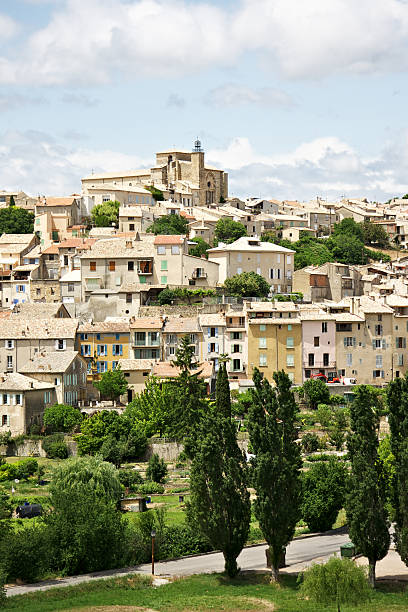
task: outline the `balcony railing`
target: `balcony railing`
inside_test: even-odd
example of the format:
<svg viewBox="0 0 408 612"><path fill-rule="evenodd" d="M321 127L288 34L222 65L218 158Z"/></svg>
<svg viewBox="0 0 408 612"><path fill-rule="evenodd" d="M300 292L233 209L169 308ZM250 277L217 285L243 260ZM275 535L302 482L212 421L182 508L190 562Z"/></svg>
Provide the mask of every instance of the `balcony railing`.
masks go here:
<svg viewBox="0 0 408 612"><path fill-rule="evenodd" d="M203 278L203 279L207 278L207 273L204 271L200 269L195 269L192 273L191 278L194 279L198 279Z"/></svg>
<svg viewBox="0 0 408 612"><path fill-rule="evenodd" d="M309 364L308 360L304 360L303 363L303 367L308 369L311 368L335 368L336 366L336 360L329 360L328 362L318 361L315 360L313 364Z"/></svg>

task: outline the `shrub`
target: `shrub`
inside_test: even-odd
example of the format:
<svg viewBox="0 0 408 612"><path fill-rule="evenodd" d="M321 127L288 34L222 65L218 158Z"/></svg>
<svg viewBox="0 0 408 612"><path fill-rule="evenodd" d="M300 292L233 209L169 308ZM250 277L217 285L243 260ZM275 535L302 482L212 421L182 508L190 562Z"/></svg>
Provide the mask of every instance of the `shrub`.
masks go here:
<svg viewBox="0 0 408 612"><path fill-rule="evenodd" d="M331 425L333 412L333 408L329 405L324 403L318 405L316 416L318 421L323 428L327 428Z"/></svg>
<svg viewBox="0 0 408 612"><path fill-rule="evenodd" d="M34 522L28 526L13 533L8 541L6 564L8 579L19 579L31 583L40 580L50 570L50 564L54 557L53 549L50 538L50 534L47 528L38 522Z"/></svg>
<svg viewBox="0 0 408 612"><path fill-rule="evenodd" d="M149 460L148 467L146 473L146 479L158 483L162 483L167 475L168 470L164 460L159 458L158 454L153 454Z"/></svg>
<svg viewBox="0 0 408 612"><path fill-rule="evenodd" d="M46 407L44 413L44 424L50 432L72 432L81 422L83 417L79 409L69 405L61 404L54 404L56 405Z"/></svg>
<svg viewBox="0 0 408 612"><path fill-rule="evenodd" d="M306 433L302 438L301 442L302 446L302 448L305 452L309 453L317 451L319 446L319 439L317 435L313 433Z"/></svg>
<svg viewBox="0 0 408 612"><path fill-rule="evenodd" d="M52 434L54 435L47 436L43 439L42 444L43 449L46 453L48 458L57 458L64 459L68 457L68 448L64 440L63 434Z"/></svg>
<svg viewBox="0 0 408 612"><path fill-rule="evenodd" d="M23 480L28 480L28 478L36 473L38 469L38 461L33 458L28 458L20 461L15 464L17 469L17 473L16 478Z"/></svg>
<svg viewBox="0 0 408 612"><path fill-rule="evenodd" d="M339 462L336 458L332 458L327 462L321 462L313 464L311 468L306 472L302 473L302 496L301 513L302 517L312 532L322 532L331 529L343 504L345 492L345 485L347 473L347 469L344 462Z"/></svg>
<svg viewBox="0 0 408 612"><path fill-rule="evenodd" d="M126 487L133 488L138 485L143 483L143 479L139 472L135 470L119 470L119 479L122 485Z"/></svg>
<svg viewBox="0 0 408 612"><path fill-rule="evenodd" d="M327 605L336 605L339 612L341 604L357 605L370 599L371 590L367 580L366 569L357 565L348 559L341 559L334 557L324 564L315 564L298 577L302 581L300 592L303 597L320 604Z"/></svg>
<svg viewBox="0 0 408 612"><path fill-rule="evenodd" d="M155 482L149 481L147 481L137 487L137 492L141 494L141 495L146 494L162 494L164 491L164 486L161 484Z"/></svg>
<svg viewBox="0 0 408 612"><path fill-rule="evenodd" d="M179 557L191 554L197 554L211 551L212 547L208 541L202 536L198 530L193 530L189 525L174 525L176 526L166 527L161 540L160 553L160 559L166 559Z"/></svg>
<svg viewBox="0 0 408 612"><path fill-rule="evenodd" d="M4 606L5 606L7 597L6 594L5 586L6 578L6 574L4 570L0 568L0 608Z"/></svg>
<svg viewBox="0 0 408 612"><path fill-rule="evenodd" d="M316 409L319 403L328 403L330 400L330 395L329 390L327 386L322 380L318 379L307 379L303 385L303 389L306 401L311 409Z"/></svg>

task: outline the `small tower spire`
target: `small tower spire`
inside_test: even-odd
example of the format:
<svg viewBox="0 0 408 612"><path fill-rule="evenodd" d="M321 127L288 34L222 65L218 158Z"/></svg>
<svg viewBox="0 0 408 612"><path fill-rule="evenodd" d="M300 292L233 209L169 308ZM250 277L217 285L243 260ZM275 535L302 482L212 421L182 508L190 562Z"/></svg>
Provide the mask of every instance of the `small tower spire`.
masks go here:
<svg viewBox="0 0 408 612"><path fill-rule="evenodd" d="M194 143L193 152L203 152L203 151L202 147L201 142L198 137L197 138Z"/></svg>

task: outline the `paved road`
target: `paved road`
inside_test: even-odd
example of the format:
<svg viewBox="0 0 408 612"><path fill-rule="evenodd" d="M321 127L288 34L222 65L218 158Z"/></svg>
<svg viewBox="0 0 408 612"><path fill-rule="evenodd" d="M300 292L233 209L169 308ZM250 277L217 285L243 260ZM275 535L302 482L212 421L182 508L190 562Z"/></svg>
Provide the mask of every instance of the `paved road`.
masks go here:
<svg viewBox="0 0 408 612"><path fill-rule="evenodd" d="M348 535L335 532L327 534L300 538L293 541L288 548L286 560L288 572L300 569L298 564L306 564L315 559L327 558L339 551L341 545L349 540ZM185 576L204 573L221 572L224 568L224 561L221 553L212 553L171 561L155 563L155 574L165 576ZM7 595L11 596L49 589L54 587L71 586L100 578L118 577L136 573L151 574L151 564L146 564L138 566L71 577L28 585L11 587L7 589ZM244 548L238 559L239 566L244 570L260 570L266 568L265 545Z"/></svg>

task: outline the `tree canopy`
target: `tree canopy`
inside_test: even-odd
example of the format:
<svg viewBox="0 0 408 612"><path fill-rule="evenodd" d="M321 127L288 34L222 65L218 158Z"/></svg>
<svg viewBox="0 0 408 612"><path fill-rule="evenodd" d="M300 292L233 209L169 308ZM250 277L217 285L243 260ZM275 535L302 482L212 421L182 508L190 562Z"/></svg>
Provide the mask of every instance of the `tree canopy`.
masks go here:
<svg viewBox="0 0 408 612"><path fill-rule="evenodd" d="M189 250L189 254L197 257L201 257L203 254L207 259L208 257L207 249L211 248L209 244L200 237L195 237L190 240L190 242L195 242L197 246L190 246Z"/></svg>
<svg viewBox="0 0 408 612"><path fill-rule="evenodd" d="M69 405L61 404L54 404L56 405L46 407L44 413L43 421L45 426L52 432L70 432L74 430L76 426L80 424L82 420L82 414L78 409Z"/></svg>
<svg viewBox="0 0 408 612"><path fill-rule="evenodd" d="M252 271L248 272L243 272L226 279L224 283L224 287L228 294L237 297L265 297L269 294L270 286L264 277Z"/></svg>
<svg viewBox="0 0 408 612"><path fill-rule="evenodd" d="M112 225L118 226L118 224L120 203L117 201L107 201L94 207L91 212L91 217L93 222L96 227L112 227Z"/></svg>
<svg viewBox="0 0 408 612"><path fill-rule="evenodd" d="M155 220L152 225L147 228L147 232L152 233L156 235L186 235L188 232L188 222L186 218L177 214L170 214L161 217Z"/></svg>
<svg viewBox="0 0 408 612"><path fill-rule="evenodd" d="M34 229L34 213L31 212L16 206L9 206L9 207L0 209L0 234L6 233L7 234L26 234L33 233Z"/></svg>
<svg viewBox="0 0 408 612"><path fill-rule="evenodd" d="M126 393L128 386L126 379L120 367L116 367L115 369L107 371L103 373L100 380L93 383L102 395L107 397L113 401L117 400L122 395Z"/></svg>
<svg viewBox="0 0 408 612"><path fill-rule="evenodd" d="M215 230L215 236L218 242L229 244L242 237L247 235L246 229L244 225L229 218L221 219L216 223Z"/></svg>

